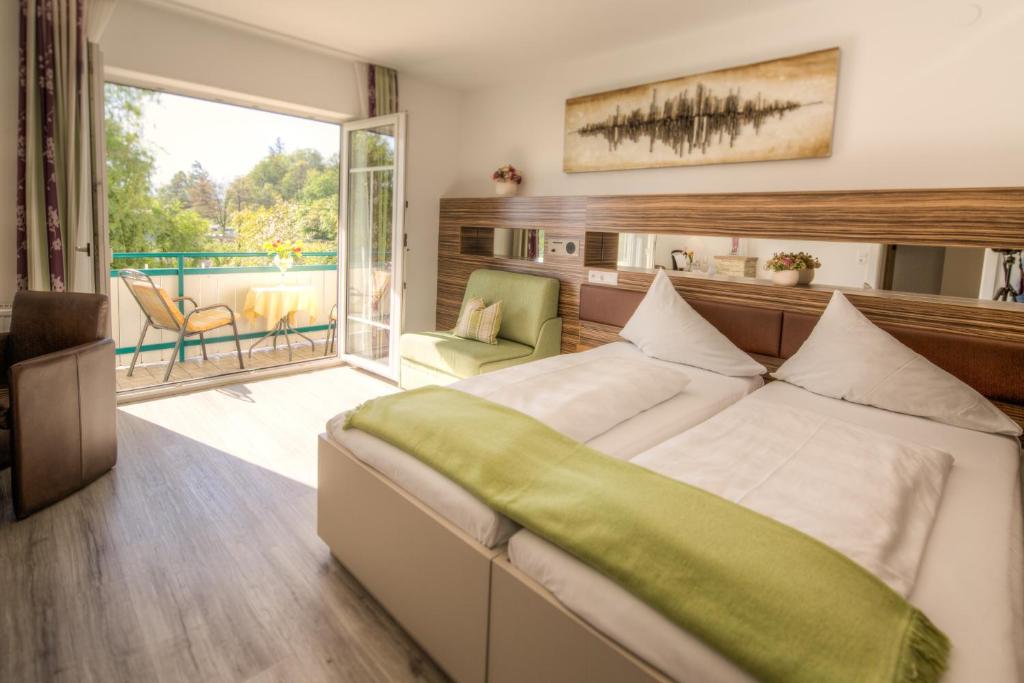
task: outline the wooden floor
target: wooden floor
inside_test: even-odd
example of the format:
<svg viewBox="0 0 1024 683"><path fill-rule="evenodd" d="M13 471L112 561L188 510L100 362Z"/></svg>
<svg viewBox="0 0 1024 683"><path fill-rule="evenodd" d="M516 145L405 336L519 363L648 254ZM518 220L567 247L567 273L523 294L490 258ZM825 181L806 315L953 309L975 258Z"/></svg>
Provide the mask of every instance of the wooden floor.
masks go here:
<svg viewBox="0 0 1024 683"><path fill-rule="evenodd" d="M316 437L328 417L394 388L350 368L337 368L125 406L119 410L119 466L84 491L21 522L12 521L9 471L0 477L0 681L442 681L446 678L332 557L315 532Z"/></svg>
<svg viewBox="0 0 1024 683"><path fill-rule="evenodd" d="M284 365L324 357L326 336L324 331L306 333L315 343L315 347L306 341L292 343L291 359L283 339L277 348L262 345L249 356L247 344L242 343L243 359L246 369L259 369ZM168 382L178 382L220 376L240 371L236 353L211 353L207 361L200 356L187 358L184 362L175 362ZM127 375L131 354L118 355L118 363L124 363L116 371L117 391L143 388L162 384L167 362L136 365L131 377Z"/></svg>

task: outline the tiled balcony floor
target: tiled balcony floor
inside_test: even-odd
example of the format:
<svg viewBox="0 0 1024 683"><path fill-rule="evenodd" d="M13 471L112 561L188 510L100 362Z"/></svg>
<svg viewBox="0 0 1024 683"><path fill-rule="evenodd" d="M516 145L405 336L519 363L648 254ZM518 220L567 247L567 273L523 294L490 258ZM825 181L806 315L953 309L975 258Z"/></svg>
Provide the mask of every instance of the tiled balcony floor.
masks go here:
<svg viewBox="0 0 1024 683"><path fill-rule="evenodd" d="M236 353L211 353L208 361L201 358L187 358L184 363L176 362L172 371L169 383L213 377L239 371ZM166 368L166 362L137 365L131 378L127 374L130 355L118 356L119 366L116 371L116 383L118 392L160 385ZM248 345L243 341L242 347L245 369L260 369L289 364L288 351L282 339L276 350L269 346L256 348L249 358ZM292 363L324 358L325 348L325 332L307 333L316 343L315 351L307 341L292 344Z"/></svg>

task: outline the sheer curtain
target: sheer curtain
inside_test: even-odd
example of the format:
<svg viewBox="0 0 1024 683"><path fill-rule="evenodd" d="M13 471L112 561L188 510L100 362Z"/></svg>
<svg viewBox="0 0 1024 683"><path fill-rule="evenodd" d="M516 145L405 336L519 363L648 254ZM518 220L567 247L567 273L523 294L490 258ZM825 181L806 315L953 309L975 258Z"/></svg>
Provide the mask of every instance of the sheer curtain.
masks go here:
<svg viewBox="0 0 1024 683"><path fill-rule="evenodd" d="M94 179L102 177L95 164L97 145L102 145L102 136L93 135L94 128L102 129L102 108L98 118L94 104L102 82L102 70L91 67L89 59L101 60L98 49L88 45L87 32L98 37L115 4L106 0L34 0L21 0L19 34L19 92L16 235L17 288L23 289L94 291L98 283L95 261L96 231L103 229L104 221L97 222Z"/></svg>
<svg viewBox="0 0 1024 683"><path fill-rule="evenodd" d="M625 267L630 267L648 269L654 269L655 253L655 235L632 233L619 233L618 265Z"/></svg>

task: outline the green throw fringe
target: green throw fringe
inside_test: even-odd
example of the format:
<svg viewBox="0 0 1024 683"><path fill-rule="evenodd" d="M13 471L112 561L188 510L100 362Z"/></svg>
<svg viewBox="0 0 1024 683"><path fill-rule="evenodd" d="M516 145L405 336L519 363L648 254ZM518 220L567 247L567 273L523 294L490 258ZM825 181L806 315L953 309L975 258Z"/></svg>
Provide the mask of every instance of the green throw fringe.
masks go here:
<svg viewBox="0 0 1024 683"><path fill-rule="evenodd" d="M902 683L932 683L938 680L947 667L950 648L950 641L921 611L914 609L906 634L906 646L897 665L897 682Z"/></svg>
<svg viewBox="0 0 1024 683"><path fill-rule="evenodd" d="M352 421L355 415L365 404L365 402L360 404L351 410L346 413L343 423L342 430L348 430L352 428Z"/></svg>

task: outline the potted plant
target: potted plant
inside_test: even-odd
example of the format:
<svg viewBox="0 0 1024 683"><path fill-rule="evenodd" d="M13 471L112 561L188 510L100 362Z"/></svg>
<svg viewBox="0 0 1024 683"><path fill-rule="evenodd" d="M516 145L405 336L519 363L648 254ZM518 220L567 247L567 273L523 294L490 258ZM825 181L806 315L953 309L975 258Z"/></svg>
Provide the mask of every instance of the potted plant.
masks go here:
<svg viewBox="0 0 1024 683"><path fill-rule="evenodd" d="M518 172L510 163L496 170L492 175L492 180L494 181L496 194L502 196L515 196L519 186L522 182L522 177Z"/></svg>
<svg viewBox="0 0 1024 683"><path fill-rule="evenodd" d="M303 246L301 241L292 242L291 240L283 240L277 239L272 241L269 240L264 242L263 247L269 257L273 266L277 267L281 274L283 280L286 272L294 265L294 261L302 256L302 252Z"/></svg>
<svg viewBox="0 0 1024 683"><path fill-rule="evenodd" d="M789 252L780 252L775 254L764 264L764 269L772 272L772 280L774 284L785 286L794 286L799 283L800 271L805 270L805 262L799 258L797 254Z"/></svg>
<svg viewBox="0 0 1024 683"><path fill-rule="evenodd" d="M804 263L804 268L799 271L799 279L798 284L804 285L809 284L813 281L816 269L821 267L821 263L819 259L809 253L803 252L798 252L795 256Z"/></svg>

